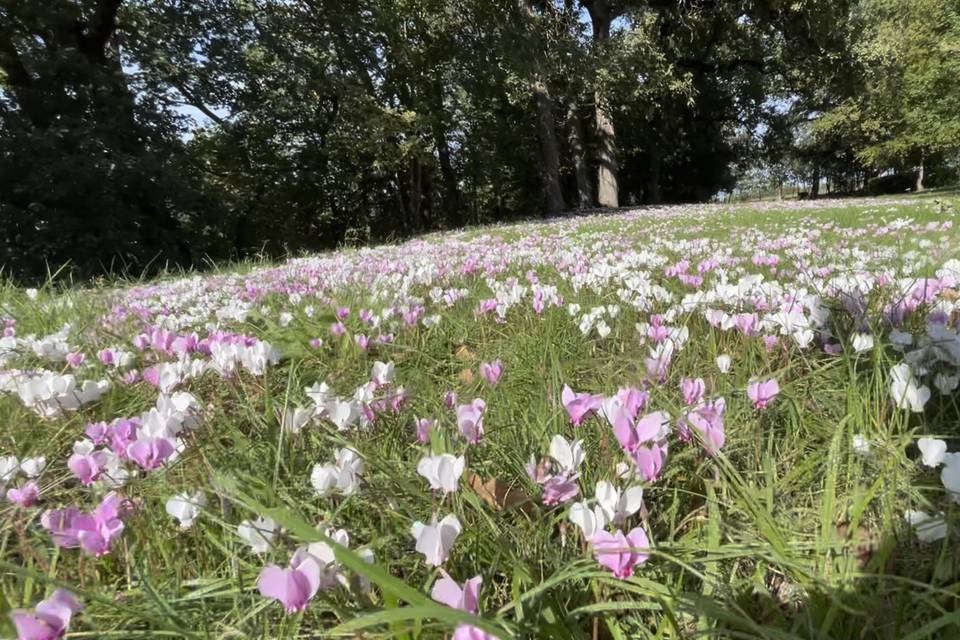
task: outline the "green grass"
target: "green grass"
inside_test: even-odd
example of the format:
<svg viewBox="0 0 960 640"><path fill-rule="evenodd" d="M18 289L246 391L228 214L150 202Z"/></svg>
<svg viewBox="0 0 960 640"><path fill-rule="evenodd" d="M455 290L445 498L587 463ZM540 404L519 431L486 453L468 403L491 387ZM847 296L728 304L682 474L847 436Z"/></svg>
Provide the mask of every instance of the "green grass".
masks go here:
<svg viewBox="0 0 960 640"><path fill-rule="evenodd" d="M956 515L934 472L919 467L913 442L918 433L956 437L958 409L955 398L934 399L923 415L905 414L890 403L887 371L902 358L880 336L873 352L832 356L787 345L768 353L759 340L711 329L699 312L673 320L690 328L690 340L677 356L665 384L651 388L651 405L678 417L682 409L678 387L682 377L704 377L710 396L727 398L726 445L721 456L709 459L698 446L672 442L664 475L646 489L642 520L655 546L650 560L629 580L617 580L597 564L563 508L544 508L522 467L531 454L545 455L552 434L582 438L587 455L580 482L588 498L596 481L611 478L622 456L605 422L595 417L578 429L570 426L559 400L561 387L607 394L644 380L646 348L637 339L633 324L647 317L620 301L614 286L576 291L553 270L522 261L510 270L521 279L529 268L583 308L618 303L623 307L608 338L584 337L563 307L535 315L527 304L512 309L505 324L474 317L476 302L491 295L481 276L459 276L445 286L468 288L469 298L442 314L440 325L397 333L396 343L364 350L329 337L330 307L319 303L313 319L299 313L288 329L277 324L277 313L291 306L277 293L235 330L269 340L286 356L261 378L243 374L226 381L211 372L185 386L203 405L202 424L175 465L129 482L123 493L139 504L111 555L96 560L75 549L56 549L38 523L43 508L76 503L90 509L98 501L64 466L87 422L137 415L154 405L156 390L144 384L113 388L101 401L52 421L41 420L12 395L0 396L0 454L47 455L40 508L0 507L0 610L32 606L57 585L74 590L87 605L71 629L70 638L442 638L466 620L504 638L960 638L960 575L955 538L921 545L903 518L904 509L946 510L952 525ZM712 216L593 218L560 232L538 224L468 230L464 241L489 233L518 243L532 234L550 234L570 246L593 247L598 237L640 249L654 237L677 244L660 250L676 260L689 239L702 239L750 259L760 238L819 228L817 244L837 250L822 260L834 261L854 246L890 249L884 261L906 270L929 272L960 253L957 231L855 238L850 231L906 217L922 223L955 219L951 202L917 198L817 209L732 207ZM414 442L413 415L440 418L432 450L463 453L453 414L442 407L444 392L487 400L484 442L466 450L469 472L506 482L532 497L524 507L495 511L466 486L440 504L414 469L426 449ZM0 291L0 313L17 318L17 336L52 333L68 321L89 362L106 345L129 342L134 324L105 329L98 321L127 284L120 282L82 288L53 281L33 300L9 284ZM348 549L337 550L341 563L375 585L363 593L339 589L317 595L305 613L289 615L256 592L257 575L269 561L284 565L296 544L322 539L327 524L349 531L351 549L370 547L377 557L372 567ZM399 415L383 415L372 429L339 433L325 421L294 435L280 430L279 417L285 407L308 405L303 388L323 379L344 396L366 380L374 360L392 360L412 400ZM445 568L458 582L482 574L481 621L434 602L428 596L437 574L413 548L410 523L455 512L464 526ZM353 496L317 498L309 483L311 468L348 444L367 461L362 489ZM251 554L234 533L239 520L270 514L285 528L271 554ZM176 492L201 489L207 493L208 505L193 528L180 532L163 505ZM777 376L783 391L768 411L755 411L743 392L750 378ZM476 371L480 362L502 358L505 373L496 389L486 388ZM359 284L335 295L338 305L379 308ZM713 363L720 352L733 355L732 373L722 376ZM859 456L851 444L857 433L872 440L870 456ZM23 353L6 366L54 366ZM78 377L97 378L105 372L96 361ZM677 294L658 267L651 277ZM316 335L327 341L319 351L305 346ZM232 264L221 272L251 271Z"/></svg>

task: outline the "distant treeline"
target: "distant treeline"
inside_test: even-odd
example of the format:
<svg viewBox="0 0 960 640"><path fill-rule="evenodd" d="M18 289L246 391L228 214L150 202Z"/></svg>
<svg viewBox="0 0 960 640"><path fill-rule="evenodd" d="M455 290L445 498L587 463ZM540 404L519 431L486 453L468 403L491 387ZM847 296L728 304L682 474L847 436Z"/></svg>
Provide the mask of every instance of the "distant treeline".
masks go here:
<svg viewBox="0 0 960 640"><path fill-rule="evenodd" d="M48 0L0 0L0 261L6 274L28 280L68 261L79 275L305 250L405 236L420 231L584 208L667 201L704 201L757 171L775 183L827 181L861 190L882 171L911 172L915 187L932 175L953 175L960 146L960 3L956 0L348 0Z"/></svg>

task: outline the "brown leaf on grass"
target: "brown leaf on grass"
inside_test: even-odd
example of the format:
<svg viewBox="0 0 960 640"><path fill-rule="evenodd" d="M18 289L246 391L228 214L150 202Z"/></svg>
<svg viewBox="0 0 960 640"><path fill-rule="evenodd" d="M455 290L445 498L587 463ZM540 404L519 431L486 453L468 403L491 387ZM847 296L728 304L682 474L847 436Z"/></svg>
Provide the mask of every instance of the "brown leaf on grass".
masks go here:
<svg viewBox="0 0 960 640"><path fill-rule="evenodd" d="M520 505L520 510L529 515L532 511L532 504L524 492L518 488L512 487L505 482L497 478L491 478L484 482L478 474L471 472L468 477L468 483L471 489L486 503L498 511Z"/></svg>
<svg viewBox="0 0 960 640"><path fill-rule="evenodd" d="M454 354L457 359L464 362L468 362L474 360L477 356L465 345L460 345L456 350Z"/></svg>
<svg viewBox="0 0 960 640"><path fill-rule="evenodd" d="M458 377L460 381L464 384L469 384L473 381L474 377L472 370L468 369L464 369L459 373Z"/></svg>
<svg viewBox="0 0 960 640"><path fill-rule="evenodd" d="M953 288L946 288L941 291L941 296L948 301L953 302L960 298L960 292Z"/></svg>

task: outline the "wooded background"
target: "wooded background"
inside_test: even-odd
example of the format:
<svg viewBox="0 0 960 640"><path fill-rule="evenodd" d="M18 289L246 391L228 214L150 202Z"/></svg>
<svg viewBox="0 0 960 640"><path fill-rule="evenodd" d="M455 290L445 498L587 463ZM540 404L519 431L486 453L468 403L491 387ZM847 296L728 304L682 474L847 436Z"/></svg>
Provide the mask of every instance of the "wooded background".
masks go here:
<svg viewBox="0 0 960 640"><path fill-rule="evenodd" d="M401 237L428 230L601 206L707 200L747 175L777 184L804 182L813 198L825 179L836 192L893 190L949 182L956 174L960 134L960 2L956 0L561 0L0 0L0 259L6 275L29 280L67 262L80 276L308 250Z"/></svg>

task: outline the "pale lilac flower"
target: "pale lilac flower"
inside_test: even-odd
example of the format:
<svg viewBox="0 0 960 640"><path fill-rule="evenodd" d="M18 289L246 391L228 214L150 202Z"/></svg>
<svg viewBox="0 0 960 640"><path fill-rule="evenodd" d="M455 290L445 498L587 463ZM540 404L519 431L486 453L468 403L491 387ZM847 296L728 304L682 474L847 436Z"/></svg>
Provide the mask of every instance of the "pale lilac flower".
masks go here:
<svg viewBox="0 0 960 640"><path fill-rule="evenodd" d="M491 363L481 363L479 370L482 376L488 384L492 387L496 386L503 371L503 365L500 359L498 359Z"/></svg>
<svg viewBox="0 0 960 640"><path fill-rule="evenodd" d="M644 564L649 557L649 540L645 531L640 527L636 527L625 535L619 530L612 534L605 531L600 531L592 538L593 553L600 564L611 571L615 577L625 579L632 576L635 566Z"/></svg>
<svg viewBox="0 0 960 640"><path fill-rule="evenodd" d="M457 404L458 400L458 394L454 391L447 391L444 395L444 405L446 408L451 410L454 409Z"/></svg>
<svg viewBox="0 0 960 640"><path fill-rule="evenodd" d="M20 487L8 489L6 493L6 498L11 502L21 507L27 508L36 503L39 498L39 488L35 481L29 481Z"/></svg>
<svg viewBox="0 0 960 640"><path fill-rule="evenodd" d="M683 422L698 431L701 435L706 452L711 456L715 456L725 444L724 417L725 401L722 397L715 400L701 404L686 415Z"/></svg>
<svg viewBox="0 0 960 640"><path fill-rule="evenodd" d="M566 384L562 390L561 399L570 419L571 423L575 426L580 426L585 418L597 412L603 406L603 396L599 395L584 393L576 393Z"/></svg>
<svg viewBox="0 0 960 640"><path fill-rule="evenodd" d="M416 438L419 443L423 444L429 442L430 436L430 431L434 428L436 421L432 419L422 418L415 418L416 432Z"/></svg>
<svg viewBox="0 0 960 640"><path fill-rule="evenodd" d="M747 388L747 395L757 409L765 409L779 393L780 389L777 379L770 379L763 381L755 381L750 383Z"/></svg>
<svg viewBox="0 0 960 640"><path fill-rule="evenodd" d="M703 378L690 379L692 378L685 378L681 380L681 390L683 397L684 403L689 406L695 405L703 398L705 391L705 384Z"/></svg>
<svg viewBox="0 0 960 640"><path fill-rule="evenodd" d="M441 578L437 580L431 591L431 597L436 601L455 609L461 610L475 615L479 614L479 594L482 583L482 577L478 575L466 581L462 586L452 579L445 571L441 570Z"/></svg>
<svg viewBox="0 0 960 640"><path fill-rule="evenodd" d="M64 636L70 624L73 615L80 612L83 608L72 593L63 589L58 589L48 598L38 603L33 611L17 609L12 611L10 615L18 634L18 640L55 640Z"/></svg>
<svg viewBox="0 0 960 640"><path fill-rule="evenodd" d="M486 403L481 399L477 398L469 404L457 406L457 421L460 432L467 441L472 444L478 444L483 434L483 420Z"/></svg>
<svg viewBox="0 0 960 640"><path fill-rule="evenodd" d="M61 510L48 510L41 515L41 525L51 533L55 544L65 548L81 547L87 552L96 556L102 556L108 554L113 543L123 531L124 525L120 517L121 500L116 493L109 493L92 513L86 514L73 507Z"/></svg>
<svg viewBox="0 0 960 640"><path fill-rule="evenodd" d="M289 567L283 568L276 565L269 565L261 571L257 584L259 592L265 597L278 600L288 613L296 613L304 610L309 602L320 589L322 569L318 560L305 549L298 549L290 560Z"/></svg>

